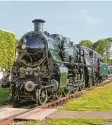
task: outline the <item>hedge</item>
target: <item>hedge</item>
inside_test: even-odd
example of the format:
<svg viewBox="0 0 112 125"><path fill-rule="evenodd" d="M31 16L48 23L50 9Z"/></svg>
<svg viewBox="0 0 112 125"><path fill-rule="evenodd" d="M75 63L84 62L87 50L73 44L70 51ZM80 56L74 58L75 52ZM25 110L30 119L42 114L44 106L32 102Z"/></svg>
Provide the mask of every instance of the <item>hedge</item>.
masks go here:
<svg viewBox="0 0 112 125"><path fill-rule="evenodd" d="M15 59L15 53L16 45L16 41L15 34L7 31L0 30L0 66L3 70L4 69L10 68L11 69Z"/></svg>

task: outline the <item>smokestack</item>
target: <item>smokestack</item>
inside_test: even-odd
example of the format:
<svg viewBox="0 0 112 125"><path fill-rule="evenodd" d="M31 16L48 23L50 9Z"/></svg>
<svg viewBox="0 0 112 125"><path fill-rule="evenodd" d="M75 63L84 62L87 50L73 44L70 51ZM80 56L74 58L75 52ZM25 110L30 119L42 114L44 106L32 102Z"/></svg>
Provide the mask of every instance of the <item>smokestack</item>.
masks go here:
<svg viewBox="0 0 112 125"><path fill-rule="evenodd" d="M34 31L39 32L39 31L43 32L43 23L45 23L45 21L41 19L36 19L31 22L34 23Z"/></svg>

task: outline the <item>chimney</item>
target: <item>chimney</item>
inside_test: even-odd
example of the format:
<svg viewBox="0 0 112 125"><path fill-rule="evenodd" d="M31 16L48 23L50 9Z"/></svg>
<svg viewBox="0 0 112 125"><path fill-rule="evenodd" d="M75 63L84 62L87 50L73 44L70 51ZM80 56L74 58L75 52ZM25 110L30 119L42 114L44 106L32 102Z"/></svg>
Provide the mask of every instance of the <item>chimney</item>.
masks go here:
<svg viewBox="0 0 112 125"><path fill-rule="evenodd" d="M41 19L36 19L31 22L34 23L34 31L39 32L39 31L43 32L43 23L45 23L45 21Z"/></svg>

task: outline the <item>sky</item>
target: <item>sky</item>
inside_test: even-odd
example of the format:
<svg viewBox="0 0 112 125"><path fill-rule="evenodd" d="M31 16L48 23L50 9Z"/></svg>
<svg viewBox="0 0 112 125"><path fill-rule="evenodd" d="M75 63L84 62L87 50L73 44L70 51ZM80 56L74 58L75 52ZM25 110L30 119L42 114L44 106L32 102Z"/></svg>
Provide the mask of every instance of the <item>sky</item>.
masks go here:
<svg viewBox="0 0 112 125"><path fill-rule="evenodd" d="M4 2L0 1L0 29L4 29L15 33L17 38L18 39L27 32L34 30L32 20L37 19L43 19L47 22L44 25L44 30L47 31L52 34L57 33L57 34L61 34L66 37L68 37L75 43L77 43L84 39L88 39L94 42L95 42L99 39L107 38L108 37L112 37L112 3L111 1L107 2L105 1L101 2L95 1L94 2L90 1L85 2L83 1L78 1L80 2L74 1L69 2L65 1L54 1L56 2L50 1L40 1L42 2L36 1L18 1L13 2L9 1L10 2Z"/></svg>

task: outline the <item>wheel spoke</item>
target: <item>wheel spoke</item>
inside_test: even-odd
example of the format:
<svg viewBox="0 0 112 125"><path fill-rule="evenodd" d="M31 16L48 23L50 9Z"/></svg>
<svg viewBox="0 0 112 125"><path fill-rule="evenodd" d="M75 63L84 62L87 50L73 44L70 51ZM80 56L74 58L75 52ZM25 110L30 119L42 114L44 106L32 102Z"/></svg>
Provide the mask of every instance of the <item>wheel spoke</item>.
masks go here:
<svg viewBox="0 0 112 125"><path fill-rule="evenodd" d="M36 94L36 98L39 104L42 105L46 103L48 99L47 90L44 88L37 90Z"/></svg>

